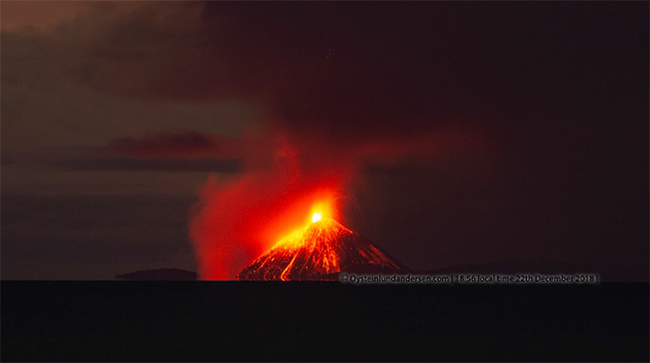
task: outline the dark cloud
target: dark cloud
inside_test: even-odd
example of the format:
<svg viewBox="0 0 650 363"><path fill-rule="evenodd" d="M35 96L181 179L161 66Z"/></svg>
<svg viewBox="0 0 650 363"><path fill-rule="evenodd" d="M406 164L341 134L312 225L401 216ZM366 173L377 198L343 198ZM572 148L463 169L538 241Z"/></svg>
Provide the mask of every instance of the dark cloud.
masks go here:
<svg viewBox="0 0 650 363"><path fill-rule="evenodd" d="M355 143L378 138L419 135L422 131L460 122L482 125L503 143L528 138L527 131L549 139L582 129L588 121L575 113L591 110L596 99L607 99L618 111L629 112L623 105L643 91L643 85L634 74L620 69L640 69L645 62L644 52L631 52L645 46L644 16L634 15L635 6L623 9L605 3L588 8L580 4L531 4L524 6L509 4L437 3L285 3L241 4L208 2L205 9L203 35L224 54L206 70L224 67L232 77L232 83L269 100L279 116L276 121L303 139L307 134L340 145L347 141Z"/></svg>
<svg viewBox="0 0 650 363"><path fill-rule="evenodd" d="M35 28L11 28L2 30L2 146L3 152L55 146L96 146L106 144L112 139L160 133L175 133L190 130L203 133L239 137L245 129L259 120L263 107L254 101L234 97L210 102L187 102L177 99L170 101L141 92L156 82L162 82L179 67L170 57L182 60L185 52L182 47L197 49L194 39L202 8L202 3L163 3L159 4L115 2L84 6L63 2L55 2L45 7L57 8L52 17L67 14L61 22L45 27L37 26L41 13L36 2L15 2L9 7L15 10L2 13L3 18L16 14L28 21L33 12Z"/></svg>
<svg viewBox="0 0 650 363"><path fill-rule="evenodd" d="M205 172L228 173L235 173L239 171L241 166L241 160L223 159L191 159L187 160L179 159L160 159L156 158L146 159L118 158L102 158L100 159L87 159L67 160L49 164L58 167L73 171L90 171L94 170L109 171L165 171L188 172Z"/></svg>
<svg viewBox="0 0 650 363"><path fill-rule="evenodd" d="M131 97L201 101L242 97L249 97L269 106L275 114L270 119L303 135L309 131L329 140L333 137L342 140L381 137L397 132L409 135L423 128L431 128L479 109L479 100L464 102L461 109L455 97L458 79L450 82L449 63L441 64L439 55L457 49L457 45L444 44L434 49L417 49L427 46L428 39L412 45L411 33L436 31L429 24L439 22L447 15L438 13L432 22L417 9L382 5L278 4L218 4L209 2L158 6L143 6L125 13L107 8L61 24L44 37L31 36L32 41L43 43L40 47L26 47L19 57L43 57L54 60L62 73L91 88ZM406 120L411 128L394 127L396 120ZM407 24L396 15L412 17Z"/></svg>
<svg viewBox="0 0 650 363"><path fill-rule="evenodd" d="M122 138L111 141L105 150L110 153L141 158L199 158L232 156L232 145L236 140L223 137L211 136L206 135L196 132L189 131L182 133L162 133L144 136L136 138Z"/></svg>
<svg viewBox="0 0 650 363"><path fill-rule="evenodd" d="M156 171L197 172L235 173L240 170L243 161L241 157L223 155L223 157L202 153L203 149L191 151L185 150L175 153L173 148L159 149L160 143L152 147L150 143L138 144L122 141L108 150L104 147L66 148L53 148L36 150L28 153L3 153L2 164L9 166L24 166L28 165L55 168L60 170L75 171ZM124 144L124 149L116 150L116 149Z"/></svg>
<svg viewBox="0 0 650 363"><path fill-rule="evenodd" d="M587 114L594 103L607 98L608 114L632 112L623 105L641 99L644 87L637 73L623 70L642 69L646 58L635 50L645 46L644 19L635 5L598 4L588 8L583 4L539 4L403 3L242 3L207 2L199 6L178 5L180 16L165 16L169 11L147 8L106 24L83 49L92 57L74 68L80 82L122 94L190 100L212 100L237 96L250 97L268 105L273 112L267 119L290 133L296 142L334 144L339 148L369 140L408 137L449 125L480 124L484 132L514 153L559 136L568 140L589 125ZM187 26L187 18L198 14L201 19ZM80 25L69 24L67 32L76 31Z"/></svg>

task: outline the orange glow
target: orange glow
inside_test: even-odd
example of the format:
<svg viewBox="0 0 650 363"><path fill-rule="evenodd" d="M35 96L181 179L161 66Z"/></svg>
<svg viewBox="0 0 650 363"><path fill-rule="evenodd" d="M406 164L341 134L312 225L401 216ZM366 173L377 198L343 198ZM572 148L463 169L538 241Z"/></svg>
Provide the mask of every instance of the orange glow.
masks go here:
<svg viewBox="0 0 650 363"><path fill-rule="evenodd" d="M291 280L294 273L306 271L313 273L324 275L339 272L340 270L338 253L336 243L341 236L354 233L331 219L313 221L300 229L294 231L281 240L265 254L252 264L256 265L253 273L263 273L264 279L273 280L277 279L285 281ZM309 266L306 270L304 267L306 262ZM276 268L276 263L281 269Z"/></svg>
<svg viewBox="0 0 650 363"><path fill-rule="evenodd" d="M355 264L363 264L393 271L399 270L398 266L369 242L331 218L327 218L306 225L302 228L294 231L281 240L272 248L239 273L238 278L244 280L319 280L340 272L345 268Z"/></svg>
<svg viewBox="0 0 650 363"><path fill-rule="evenodd" d="M328 218L334 218L338 217L338 213L336 212L335 199L335 193L327 193L321 192L316 201L312 204L309 215L311 215L311 222L314 223L322 220Z"/></svg>
<svg viewBox="0 0 650 363"><path fill-rule="evenodd" d="M286 207L273 211L269 211L268 217L263 225L259 226L260 234L258 237L264 244L267 250L275 245L287 236L303 230L313 223L319 222L329 219L336 219L340 218L337 202L337 194L334 189L324 188L312 190L297 198Z"/></svg>
<svg viewBox="0 0 650 363"><path fill-rule="evenodd" d="M193 218L190 228L191 237L196 246L198 270L200 278L206 280L234 279L241 269L289 235L295 232L304 230L306 225L320 225L328 218L340 220L339 206L340 194L345 184L345 175L336 172L320 173L304 173L290 166L269 170L264 169L244 174L239 180L221 182L215 178L210 178L200 190L201 199L200 210ZM316 212L321 213L321 221L312 224L312 218Z"/></svg>
<svg viewBox="0 0 650 363"><path fill-rule="evenodd" d="M290 213L273 220L276 229L272 231L276 233L282 229L286 232L281 237L274 240L273 246L239 273L238 278L245 280L312 280L327 279L354 264L363 264L393 271L399 270L398 266L368 241L335 220L338 216L335 193L327 190L322 190L308 196L293 205ZM275 235L269 233L268 238Z"/></svg>

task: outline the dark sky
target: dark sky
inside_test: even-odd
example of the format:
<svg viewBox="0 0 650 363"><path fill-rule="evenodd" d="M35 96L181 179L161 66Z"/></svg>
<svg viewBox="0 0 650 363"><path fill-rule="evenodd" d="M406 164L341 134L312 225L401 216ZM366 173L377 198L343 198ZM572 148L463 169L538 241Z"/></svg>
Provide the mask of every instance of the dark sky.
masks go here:
<svg viewBox="0 0 650 363"><path fill-rule="evenodd" d="M6 279L110 279L115 274L156 267L196 268L187 230L198 188L210 172L231 181L245 173L241 161L266 151L264 143L250 143L245 136L281 133L296 147L304 171L341 163L352 165L356 176L346 189L345 223L415 270L496 261L566 262L618 269L632 275L648 276L648 3L484 2L304 2L210 2L112 3L78 2L2 2L2 277Z"/></svg>

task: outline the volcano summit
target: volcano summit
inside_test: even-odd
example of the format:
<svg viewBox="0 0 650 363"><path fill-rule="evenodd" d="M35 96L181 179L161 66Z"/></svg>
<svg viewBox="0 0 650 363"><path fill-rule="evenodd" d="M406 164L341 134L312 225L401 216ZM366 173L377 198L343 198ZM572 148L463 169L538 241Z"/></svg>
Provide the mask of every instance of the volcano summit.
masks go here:
<svg viewBox="0 0 650 363"><path fill-rule="evenodd" d="M382 252L369 241L330 218L324 218L319 214L314 214L311 222L304 229L296 231L286 237L240 272L237 277L241 280L337 280L339 272L348 272L365 274L394 273L402 270L403 268Z"/></svg>

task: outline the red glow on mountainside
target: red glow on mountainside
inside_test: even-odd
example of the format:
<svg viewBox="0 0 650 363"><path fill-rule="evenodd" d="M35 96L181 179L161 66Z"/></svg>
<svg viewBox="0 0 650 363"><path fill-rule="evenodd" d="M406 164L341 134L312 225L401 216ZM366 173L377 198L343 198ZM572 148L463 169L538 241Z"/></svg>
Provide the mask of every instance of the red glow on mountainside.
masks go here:
<svg viewBox="0 0 650 363"><path fill-rule="evenodd" d="M244 280L325 280L349 268L357 268L362 267L373 272L384 271L399 271L400 267L367 240L337 222L321 211L320 205L316 205L311 214L311 220L300 228L293 231L283 238L272 248L239 273L238 278Z"/></svg>

